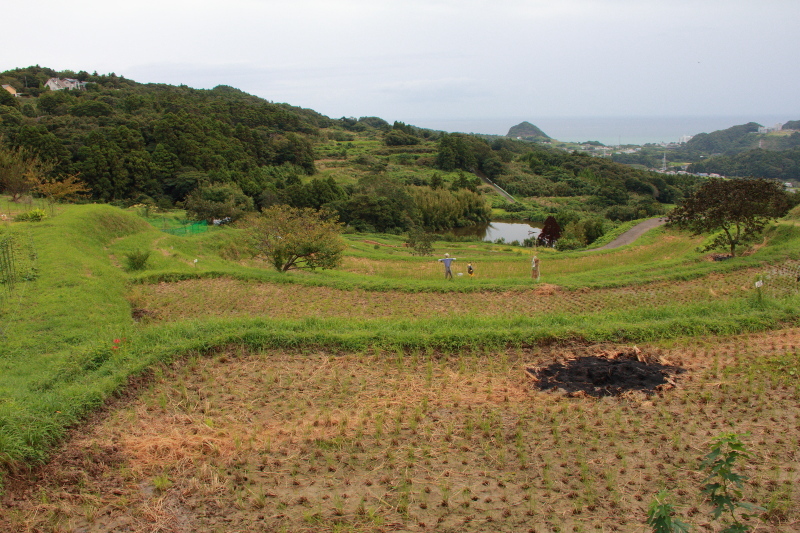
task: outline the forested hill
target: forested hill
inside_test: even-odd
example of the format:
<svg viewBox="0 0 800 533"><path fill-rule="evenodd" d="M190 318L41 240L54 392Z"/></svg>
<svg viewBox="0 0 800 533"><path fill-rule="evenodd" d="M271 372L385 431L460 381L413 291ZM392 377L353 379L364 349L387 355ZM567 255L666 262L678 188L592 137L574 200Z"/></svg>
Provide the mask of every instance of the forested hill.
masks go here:
<svg viewBox="0 0 800 533"><path fill-rule="evenodd" d="M760 125L754 122L736 126L723 130L715 131L711 133L701 133L696 135L686 143L685 148L688 150L694 150L706 153L722 153L736 151L750 147L749 133L757 133Z"/></svg>
<svg viewBox="0 0 800 533"><path fill-rule="evenodd" d="M680 151L686 154L707 155L727 155L731 156L736 154L761 147L773 150L785 150L800 147L800 132L792 130L800 129L800 121L789 121L783 125L785 135L775 136L758 135L760 124L752 122L709 133L701 133L696 135L681 147Z"/></svg>
<svg viewBox="0 0 800 533"><path fill-rule="evenodd" d="M74 175L89 186L91 199L122 204L145 203L167 207L181 205L199 218L222 218L279 203L318 209L324 206L337 212L341 219L359 230L404 231L414 227L439 229L488 221L491 212L489 202L533 221L561 213L565 221L591 217L620 220L661 212L661 204L675 202L694 184L691 178L646 172L605 160L503 137L487 139L472 135L439 132L372 117L332 119L309 109L270 102L224 85L207 91L163 84L141 84L114 74L101 75L33 67L0 73L0 83L11 86L21 97L0 89L0 186L8 193L19 192L26 183L11 183L14 158L35 159L35 172L55 181ZM511 207L472 173L476 171L500 184L521 200ZM86 84L79 90L50 90L43 86L50 77L73 78Z"/></svg>
<svg viewBox="0 0 800 533"><path fill-rule="evenodd" d="M310 175L315 171L313 148L308 136L329 125L331 120L315 112L283 104L274 104L230 87L220 86L208 91L160 84L140 84L115 75L91 75L82 73L75 75L89 82L84 90L58 90L26 89L38 97L4 99L0 104L0 131L8 145L28 148L44 160L55 163L55 173L77 174L90 185L95 198L106 201L146 196L152 198L168 197L179 202L195 187L202 173L213 173L216 179L242 181L255 169L267 165L294 164ZM58 74L47 69L32 68L6 72L0 75L0 82L19 85L22 78L29 85Z"/></svg>
<svg viewBox="0 0 800 533"><path fill-rule="evenodd" d="M539 128L529 122L526 121L510 128L507 137L524 139L529 140L548 140L551 138Z"/></svg>
<svg viewBox="0 0 800 533"><path fill-rule="evenodd" d="M714 173L732 177L741 177L754 176L784 181L800 179L800 130L800 121L788 121L783 126L783 131L766 134L758 134L760 125L753 122L706 134L700 134L695 136L678 150L678 154L686 160L694 162L688 167L689 172L704 173Z"/></svg>

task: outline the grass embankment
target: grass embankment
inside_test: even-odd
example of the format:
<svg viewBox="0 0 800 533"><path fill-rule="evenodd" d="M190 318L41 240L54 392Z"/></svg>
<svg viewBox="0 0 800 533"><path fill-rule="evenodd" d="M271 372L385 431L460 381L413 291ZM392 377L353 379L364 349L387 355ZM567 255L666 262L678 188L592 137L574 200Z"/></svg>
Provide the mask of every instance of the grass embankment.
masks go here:
<svg viewBox="0 0 800 533"><path fill-rule="evenodd" d="M242 255L235 241L236 229L215 229L198 236L178 237L159 232L134 215L106 206L74 206L52 219L18 226L30 232L38 254L38 280L17 286L0 314L3 339L0 354L0 462L12 468L26 461L41 461L64 431L149 366L191 353L205 353L234 345L249 351L280 349L350 353L389 348L404 353L435 350L451 353L497 350L575 340L586 342L635 342L712 334L734 334L767 330L796 321L799 306L794 291L771 278L762 295L751 289L755 276L770 271L765 265L797 258L797 227L786 223L769 232L769 242L754 254L721 263L706 262L695 250L699 241L658 228L635 245L619 250L560 254L540 249L545 284L532 285L529 275L531 249L472 243L437 243L437 255L447 251L458 258L456 272L464 272L468 260L478 268L475 280L459 275L451 282L441 279L441 265L432 258L411 257L393 236L347 236L351 244L343 269L328 272L280 274L265 270ZM126 252L152 250L149 266L143 274L127 273L123 267ZM130 298L143 321L134 322ZM161 284L160 280L182 280L179 284Z"/></svg>
<svg viewBox="0 0 800 533"><path fill-rule="evenodd" d="M12 465L18 461L42 459L48 446L63 432L64 427L75 422L90 409L100 404L107 395L124 383L126 376L109 370L113 364L112 339L133 334L129 305L126 300L126 274L110 262L103 249L114 238L146 229L146 224L109 207L98 206L68 210L57 217L30 224L28 229L36 247L38 279L17 284L0 313L0 368L0 463ZM58 387L48 385L57 375L65 378ZM68 366L75 366L70 380L66 374Z"/></svg>

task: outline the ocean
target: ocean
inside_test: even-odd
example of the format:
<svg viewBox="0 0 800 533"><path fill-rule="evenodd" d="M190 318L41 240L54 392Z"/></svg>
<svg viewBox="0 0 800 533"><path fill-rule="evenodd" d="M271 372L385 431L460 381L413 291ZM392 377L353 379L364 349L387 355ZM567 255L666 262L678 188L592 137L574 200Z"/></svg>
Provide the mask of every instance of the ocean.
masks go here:
<svg viewBox="0 0 800 533"><path fill-rule="evenodd" d="M578 142L597 141L609 146L621 144L643 145L649 143L676 142L683 136L711 132L754 121L764 126L771 126L791 120L800 120L800 113L790 116L773 115L733 116L697 116L579 117L527 117L463 119L431 119L409 120L407 123L420 127L451 132L456 132L499 135L506 135L510 128L524 121L528 121L538 127L547 135L560 141Z"/></svg>

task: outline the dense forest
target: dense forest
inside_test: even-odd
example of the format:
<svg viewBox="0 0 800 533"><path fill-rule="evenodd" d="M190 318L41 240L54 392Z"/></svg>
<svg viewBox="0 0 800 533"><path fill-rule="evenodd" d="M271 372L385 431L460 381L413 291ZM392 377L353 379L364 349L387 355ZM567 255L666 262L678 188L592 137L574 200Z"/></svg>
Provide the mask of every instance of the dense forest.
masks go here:
<svg viewBox="0 0 800 533"><path fill-rule="evenodd" d="M161 84L141 84L112 73L104 75L31 67L0 73L0 83L11 85L22 97L0 90L0 147L7 162L15 157L34 158L41 164L36 168L50 179L78 178L88 187L91 200L126 205L144 203L162 207L181 206L198 218L234 218L249 211L277 204L332 210L356 230L400 232L416 227L435 230L486 222L494 214L540 221L555 214L566 224L588 218L610 221L627 220L664 211L662 205L677 202L694 184L694 179L643 171L607 160L503 137L489 140L473 135L439 132L372 117L332 119L311 110L265 100L224 85L207 90ZM49 90L44 84L50 77L73 78L86 83L83 90ZM519 199L511 203L492 193L491 181Z"/></svg>
<svg viewBox="0 0 800 533"><path fill-rule="evenodd" d="M714 173L726 176L737 177L754 176L780 180L781 181L800 180L800 147L788 150L775 151L760 149L752 150L729 156L714 156L692 164L688 167L690 172L705 173Z"/></svg>

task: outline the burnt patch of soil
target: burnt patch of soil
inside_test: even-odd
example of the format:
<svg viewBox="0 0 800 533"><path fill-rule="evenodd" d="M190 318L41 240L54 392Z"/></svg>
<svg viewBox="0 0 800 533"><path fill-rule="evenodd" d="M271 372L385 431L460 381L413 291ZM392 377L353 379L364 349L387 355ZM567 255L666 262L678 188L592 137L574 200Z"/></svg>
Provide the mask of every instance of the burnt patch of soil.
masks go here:
<svg viewBox="0 0 800 533"><path fill-rule="evenodd" d="M527 373L535 380L535 387L541 390L562 390L573 396L588 395L596 397L620 395L629 391L637 391L648 394L675 387L675 375L685 372L683 368L667 364L658 358L644 354L636 347L626 350L579 356L565 359L538 368L526 368Z"/></svg>
<svg viewBox="0 0 800 533"><path fill-rule="evenodd" d="M157 320L159 316L154 312L145 308L133 307L131 313L133 320L137 322Z"/></svg>

